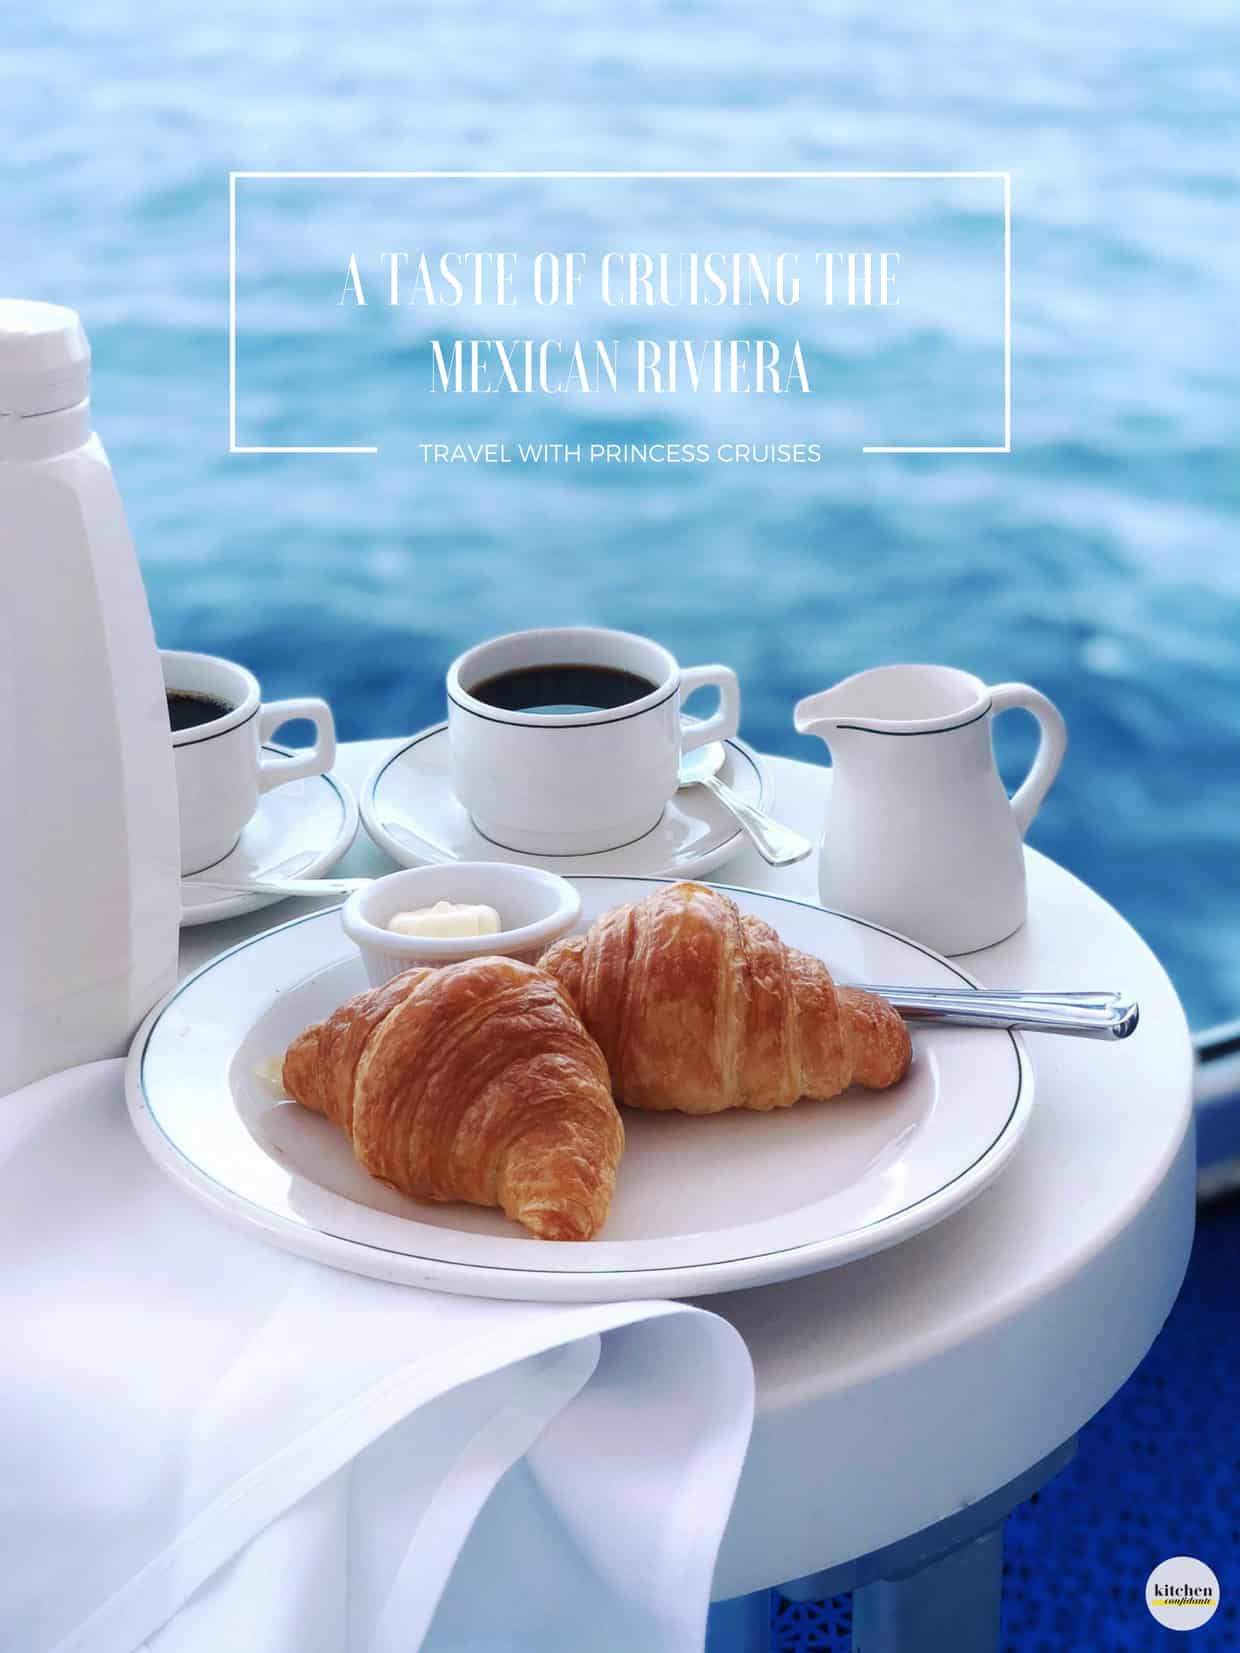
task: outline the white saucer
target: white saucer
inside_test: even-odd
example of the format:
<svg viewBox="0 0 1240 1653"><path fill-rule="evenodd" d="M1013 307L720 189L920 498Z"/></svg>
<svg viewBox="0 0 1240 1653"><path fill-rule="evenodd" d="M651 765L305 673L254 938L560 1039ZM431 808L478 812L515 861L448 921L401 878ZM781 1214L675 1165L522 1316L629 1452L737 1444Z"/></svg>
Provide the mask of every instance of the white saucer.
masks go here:
<svg viewBox="0 0 1240 1653"><path fill-rule="evenodd" d="M329 773L281 785L260 798L258 810L243 830L237 846L228 856L194 876L228 881L252 879L278 866L284 876L315 877L325 874L346 853L355 836L358 823L357 803L348 785ZM210 923L256 911L282 899L278 896L234 894L195 888L194 877L182 880L182 927ZM291 749L270 743L264 750L289 756Z"/></svg>
<svg viewBox="0 0 1240 1653"><path fill-rule="evenodd" d="M658 825L640 839L615 849L582 855L540 855L503 848L479 833L450 785L447 725L442 723L423 730L382 761L367 778L361 796L361 817L370 836L404 867L467 860L502 861L544 867L564 875L604 874L674 878L705 873L719 865L744 846L745 840L733 817L701 786L682 789L671 798ZM724 743L726 755L719 777L748 802L770 809L774 785L764 759L745 743L732 738Z"/></svg>

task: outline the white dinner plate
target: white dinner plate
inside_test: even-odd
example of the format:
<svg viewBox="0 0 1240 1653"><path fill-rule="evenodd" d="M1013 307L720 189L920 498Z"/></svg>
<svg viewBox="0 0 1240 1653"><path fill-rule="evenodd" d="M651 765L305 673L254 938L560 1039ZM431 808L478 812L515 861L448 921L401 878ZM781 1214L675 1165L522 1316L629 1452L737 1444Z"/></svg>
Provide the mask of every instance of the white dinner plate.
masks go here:
<svg viewBox="0 0 1240 1653"><path fill-rule="evenodd" d="M347 852L356 834L359 819L356 801L349 786L330 773L285 783L260 797L257 811L244 828L239 841L227 857L181 882L182 927L210 923L255 911L281 900L281 896L236 894L196 887L195 878L243 882L261 877L278 867L281 876L311 878L325 875ZM288 756L293 749L268 743L262 750Z"/></svg>
<svg viewBox="0 0 1240 1653"><path fill-rule="evenodd" d="M827 1269L891 1245L947 1217L977 1194L1006 1164L1031 1114L1032 1071L1019 1037L1004 1031L934 1027L913 1031L914 1061L904 1081L886 1093L855 1092L766 1114L739 1111L704 1117L624 1111L627 1143L610 1216L601 1239L579 1243L538 1241L493 1209L414 1202L368 1177L337 1126L289 1101L260 1071L299 1033L366 985L359 957L331 909L296 919L223 953L187 980L143 1023L126 1070L129 1109L141 1139L161 1166L207 1203L287 1249L358 1273L456 1293L537 1300L595 1300L694 1295L738 1289ZM841 980L930 985L976 983L953 963L881 928L785 898L733 889L737 904L769 921L788 943L822 956ZM655 879L580 877L583 925L610 907L646 894Z"/></svg>
<svg viewBox="0 0 1240 1653"><path fill-rule="evenodd" d="M669 802L658 824L641 838L614 849L581 855L537 855L500 846L479 832L450 784L447 725L442 723L419 732L377 765L362 787L361 816L369 835L404 867L464 860L503 861L541 867L565 876L597 874L672 877L699 876L715 868L743 847L746 841L733 816L701 785L680 789ZM768 766L754 750L737 738L724 741L725 759L718 776L748 802L769 811L774 791Z"/></svg>

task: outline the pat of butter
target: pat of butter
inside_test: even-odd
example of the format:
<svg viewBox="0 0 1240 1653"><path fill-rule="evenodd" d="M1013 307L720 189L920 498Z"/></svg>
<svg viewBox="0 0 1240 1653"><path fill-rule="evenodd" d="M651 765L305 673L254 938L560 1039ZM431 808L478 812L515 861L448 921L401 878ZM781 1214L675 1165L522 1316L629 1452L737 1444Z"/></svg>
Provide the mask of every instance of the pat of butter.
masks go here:
<svg viewBox="0 0 1240 1653"><path fill-rule="evenodd" d="M400 935L433 938L470 938L500 933L501 927L499 914L493 907L483 904L454 903L442 900L431 907L397 913L388 921L387 930Z"/></svg>

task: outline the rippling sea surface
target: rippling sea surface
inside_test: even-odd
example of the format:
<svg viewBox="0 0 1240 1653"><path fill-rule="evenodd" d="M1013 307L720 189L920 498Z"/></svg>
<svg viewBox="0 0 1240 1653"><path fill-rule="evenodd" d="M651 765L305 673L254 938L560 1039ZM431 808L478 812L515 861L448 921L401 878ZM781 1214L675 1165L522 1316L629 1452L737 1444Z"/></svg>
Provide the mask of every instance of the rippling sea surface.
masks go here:
<svg viewBox="0 0 1240 1653"><path fill-rule="evenodd" d="M587 620L653 632L687 661L726 659L742 675L745 735L771 752L821 757L790 725L796 698L874 662L929 658L1036 685L1060 703L1072 732L1067 763L1030 836L1130 916L1167 962L1197 1025L1240 1015L1240 496L1234 271L1240 143L1240 32L1231 6L1003 6L980 15L942 0L895 17L859 3L761 12L740 4L497 7L464 0L430 18L401 5L166 8L73 1L11 13L0 63L0 288L77 305L94 341L97 418L123 489L163 643L233 654L259 671L269 697L317 691L331 698L346 738L407 732L440 716L444 666L467 643L502 629ZM428 212L485 246L528 246L533 212L567 245L604 247L617 220L685 246L916 242L941 278L934 303L890 326L815 326L813 411L684 401L654 413L633 401L460 399L437 433L453 440L822 440L823 463L796 467L425 467L415 457L410 320L395 315L354 336L344 371L322 344L324 293L338 291L339 252L356 223L403 225L406 248L428 240ZM837 192L715 184L605 198L601 186L370 197L323 189L245 197L239 234L241 442L378 442L379 456L229 456L227 451L228 170L231 169L1004 169L1013 172L1013 446L1010 456L861 456L862 443L999 441L1001 322L993 283L953 287L944 270L996 270L996 201L962 186ZM1030 755L1020 718L1000 746L1013 778Z"/></svg>

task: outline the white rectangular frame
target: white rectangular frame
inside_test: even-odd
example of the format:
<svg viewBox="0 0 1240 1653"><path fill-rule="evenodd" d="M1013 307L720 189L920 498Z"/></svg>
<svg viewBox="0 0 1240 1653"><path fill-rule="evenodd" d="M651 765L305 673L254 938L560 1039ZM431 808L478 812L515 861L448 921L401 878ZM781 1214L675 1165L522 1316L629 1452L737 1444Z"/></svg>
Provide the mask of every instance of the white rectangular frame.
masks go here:
<svg viewBox="0 0 1240 1653"><path fill-rule="evenodd" d="M532 180L797 180L1002 180L1004 224L1004 439L1001 446L865 446L862 454L1011 454L1011 171L421 171L229 171L229 452L233 454L378 454L378 446L239 446L236 439L236 188L238 179L397 180L437 179Z"/></svg>

